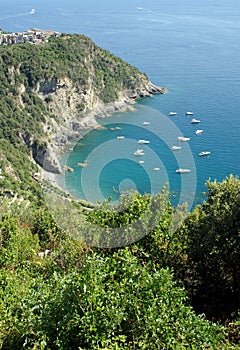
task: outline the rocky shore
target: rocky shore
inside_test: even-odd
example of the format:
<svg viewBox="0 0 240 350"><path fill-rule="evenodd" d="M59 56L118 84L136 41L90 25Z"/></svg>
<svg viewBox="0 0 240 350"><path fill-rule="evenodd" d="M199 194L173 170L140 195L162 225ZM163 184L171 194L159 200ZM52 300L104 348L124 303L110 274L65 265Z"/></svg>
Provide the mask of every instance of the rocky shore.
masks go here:
<svg viewBox="0 0 240 350"><path fill-rule="evenodd" d="M143 97L166 93L166 89L154 85L150 82L146 85L134 91L122 91L119 95L118 100L110 103L102 103L101 101L97 101L84 111L78 112L75 105L79 98L70 81L58 82L57 83L59 87L51 97L51 107L54 114L61 116L60 123L53 122L51 129L51 141L48 146L47 150L38 150L35 157L38 163L41 164L44 170L45 178L52 183L56 183L56 178L51 182L52 176L46 178L46 172L58 174L64 173L60 165L59 160L60 156L63 152L68 142L72 140L77 140L81 138L78 130L99 128L100 126L97 120L99 118L103 118L117 112L122 112L134 108L134 103L139 99ZM39 89L38 93L42 98L47 96ZM71 103L66 104L67 96L69 102L69 95L71 98ZM87 106L92 99L91 95L85 104L86 103Z"/></svg>
<svg viewBox="0 0 240 350"><path fill-rule="evenodd" d="M33 179L38 182L42 181L41 168L43 172L43 178L56 185L55 178L46 174L61 174L72 169L62 167L60 163L61 156L70 142L77 141L85 134L84 129L94 129L100 127L99 118L103 118L114 113L134 108L134 102L138 99L156 94L164 94L166 90L151 83L146 75L133 66L106 50L99 47L89 38L84 35L76 34L67 34L34 29L21 33L4 33L0 31L1 53L1 76L3 81L0 97L2 105L2 113L1 136L7 140L6 147L4 143L2 159L6 159L13 170L7 177L12 181L26 181L26 185ZM22 167L33 170L24 171L24 177L18 168L17 158L22 158ZM11 152L9 145L19 145L17 152ZM1 163L2 173L6 172ZM39 166L33 168L31 162Z"/></svg>

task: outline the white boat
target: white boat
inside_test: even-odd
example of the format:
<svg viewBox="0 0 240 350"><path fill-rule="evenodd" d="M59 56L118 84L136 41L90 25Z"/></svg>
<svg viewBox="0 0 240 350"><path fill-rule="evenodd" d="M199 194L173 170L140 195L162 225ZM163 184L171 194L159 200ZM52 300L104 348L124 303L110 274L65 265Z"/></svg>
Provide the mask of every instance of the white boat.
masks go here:
<svg viewBox="0 0 240 350"><path fill-rule="evenodd" d="M150 122L146 121L145 122L144 120L143 125L150 125Z"/></svg>
<svg viewBox="0 0 240 350"><path fill-rule="evenodd" d="M199 129L197 130L196 130L195 134L198 135L203 133L203 130Z"/></svg>
<svg viewBox="0 0 240 350"><path fill-rule="evenodd" d="M209 151L203 151L199 153L199 156L206 156L211 154L211 152Z"/></svg>
<svg viewBox="0 0 240 350"><path fill-rule="evenodd" d="M192 171L190 169L186 169L180 168L176 170L176 173L188 173Z"/></svg>
<svg viewBox="0 0 240 350"><path fill-rule="evenodd" d="M179 150L183 147L179 146L173 146L172 145L171 150L176 151L174 150Z"/></svg>
<svg viewBox="0 0 240 350"><path fill-rule="evenodd" d="M188 111L187 110L186 115L193 115L195 113Z"/></svg>
<svg viewBox="0 0 240 350"><path fill-rule="evenodd" d="M139 144L149 144L150 142L150 141L142 139L140 139L136 142Z"/></svg>
<svg viewBox="0 0 240 350"><path fill-rule="evenodd" d="M159 171L161 169L158 167L153 168L154 171Z"/></svg>
<svg viewBox="0 0 240 350"><path fill-rule="evenodd" d="M135 156L143 156L144 154L143 150L141 149L137 149L134 153Z"/></svg>
<svg viewBox="0 0 240 350"><path fill-rule="evenodd" d="M109 130L111 131L120 130L123 128L119 127L110 127Z"/></svg>
<svg viewBox="0 0 240 350"><path fill-rule="evenodd" d="M177 115L177 112L171 112L170 111L169 116L172 116Z"/></svg>
<svg viewBox="0 0 240 350"><path fill-rule="evenodd" d="M78 166L84 168L85 168L89 165L87 161L83 161L85 162L81 162L77 163Z"/></svg>
<svg viewBox="0 0 240 350"><path fill-rule="evenodd" d="M137 163L142 164L144 164L144 162L145 161L141 160Z"/></svg>
<svg viewBox="0 0 240 350"><path fill-rule="evenodd" d="M115 138L120 139L124 139L126 137L122 136L118 136Z"/></svg>
<svg viewBox="0 0 240 350"><path fill-rule="evenodd" d="M179 141L185 142L190 140L191 139L186 137L180 136L178 138Z"/></svg>
<svg viewBox="0 0 240 350"><path fill-rule="evenodd" d="M193 124L200 123L200 120L196 119L192 119L191 122Z"/></svg>

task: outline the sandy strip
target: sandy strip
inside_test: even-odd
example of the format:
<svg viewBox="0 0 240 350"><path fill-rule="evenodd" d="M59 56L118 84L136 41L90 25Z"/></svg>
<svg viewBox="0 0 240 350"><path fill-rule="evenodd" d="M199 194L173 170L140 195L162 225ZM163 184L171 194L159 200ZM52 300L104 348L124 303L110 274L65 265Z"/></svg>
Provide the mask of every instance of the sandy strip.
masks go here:
<svg viewBox="0 0 240 350"><path fill-rule="evenodd" d="M42 170L42 178L47 181L53 186L57 188L66 193L68 193L66 189L66 188L63 187L65 186L61 186L57 180L57 177L58 175L54 173L48 172L43 169Z"/></svg>

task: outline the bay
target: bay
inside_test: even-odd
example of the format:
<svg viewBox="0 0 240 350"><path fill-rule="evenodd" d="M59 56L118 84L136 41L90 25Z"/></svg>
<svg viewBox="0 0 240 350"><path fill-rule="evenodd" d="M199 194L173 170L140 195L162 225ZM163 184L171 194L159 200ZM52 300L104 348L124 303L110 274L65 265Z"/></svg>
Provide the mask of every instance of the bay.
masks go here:
<svg viewBox="0 0 240 350"><path fill-rule="evenodd" d="M113 116L102 122L114 126L120 124L122 128L121 133L125 132L125 139L116 139L117 133L109 131L109 127L88 133L67 157L70 166L75 167L75 172L66 174L64 179L67 189L76 196L96 200L95 192L99 194L99 199L111 197L115 200L120 192L134 187L143 193L157 191L164 181L168 181L170 190L176 198L181 198L181 193L189 191L190 203L197 203L202 201L202 193L205 189L205 181L209 179L221 181L229 174L240 175L240 122L239 113L240 79L239 48L240 30L240 4L235 0L228 1L204 0L197 4L187 0L180 1L175 0L123 1L116 3L105 0L99 2L92 0L86 2L70 0L68 2L61 0L15 0L9 1L3 0L1 4L0 27L10 31L20 31L34 27L45 29L52 29L60 32L79 33L89 36L100 46L114 53L146 73L153 83L166 87L168 91L167 95L143 99L137 103L135 111ZM181 134L192 138L189 142L190 152L194 160L194 168L190 174L176 176L175 170L181 165L185 166L186 144L180 151L179 160L169 151L169 147L165 142L166 134L171 134L171 128L164 131L160 126L161 115L166 115ZM98 177L91 180L90 190L86 193L82 193L81 172L90 171L91 167L80 169L76 163L86 158L100 145L106 144L110 137L111 141L111 160L107 163L103 153L101 160L103 167L99 164ZM145 153L144 166L132 155L135 148L141 148L136 144L137 138L150 138L153 137ZM153 116L150 126L154 129L154 135L149 134L142 125L142 119ZM202 121L197 127L192 125L185 112L192 109L196 118ZM211 151L210 157L199 157L198 153L207 150ZM203 135L195 135L196 128L203 129ZM168 117L170 111L179 112L176 116ZM117 156L119 148L124 150L123 154ZM186 185L191 177L191 189ZM153 171L153 167L159 167L161 171ZM186 168L190 158L186 155ZM99 191L95 190L95 184L99 184ZM121 148L118 141L127 141L121 143Z"/></svg>

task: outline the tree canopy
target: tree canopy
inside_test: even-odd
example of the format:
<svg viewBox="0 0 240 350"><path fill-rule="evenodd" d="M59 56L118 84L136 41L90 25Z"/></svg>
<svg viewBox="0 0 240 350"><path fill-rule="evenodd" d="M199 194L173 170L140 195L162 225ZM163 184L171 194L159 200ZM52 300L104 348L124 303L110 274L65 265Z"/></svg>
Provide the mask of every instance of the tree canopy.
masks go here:
<svg viewBox="0 0 240 350"><path fill-rule="evenodd" d="M2 197L0 215L0 345L4 349L154 349L238 349L240 320L238 315L239 299L231 297L239 296L239 274L238 267L240 246L239 237L239 196L240 180L231 176L221 183L209 182L206 201L191 212L180 229L176 232L170 229L174 211L169 202L169 196L165 189L160 195L154 197L155 213L158 219L150 232L139 240L126 247L110 249L90 247L66 234L54 221L54 217L49 210L32 205L26 206L26 202L9 204L10 200ZM125 197L119 205L128 204L125 211L111 211L108 202L85 213L79 205L79 214L100 227L116 227L129 223L129 215L134 220L139 218L151 202L151 196L131 193Z"/></svg>

